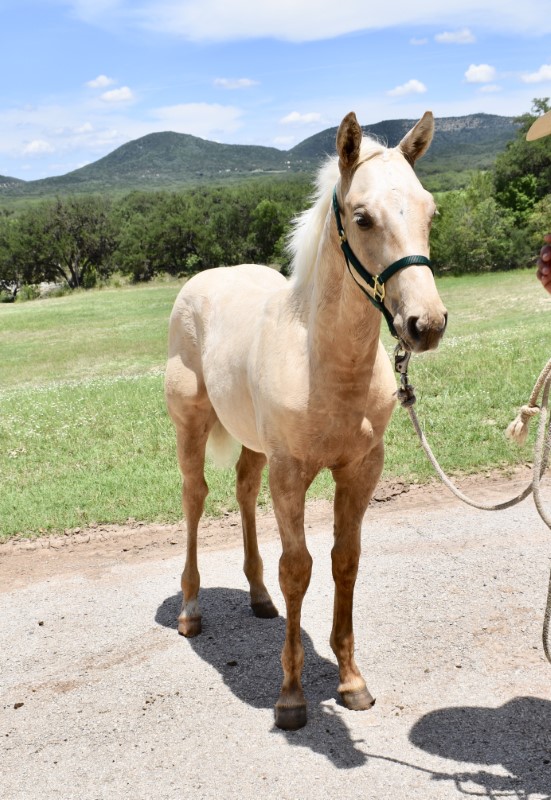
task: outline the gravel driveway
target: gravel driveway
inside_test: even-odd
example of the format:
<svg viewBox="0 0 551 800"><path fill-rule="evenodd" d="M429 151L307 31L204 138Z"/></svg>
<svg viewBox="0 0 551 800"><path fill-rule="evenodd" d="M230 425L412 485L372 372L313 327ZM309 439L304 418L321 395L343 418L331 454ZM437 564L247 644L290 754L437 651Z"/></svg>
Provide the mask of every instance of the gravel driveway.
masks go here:
<svg viewBox="0 0 551 800"><path fill-rule="evenodd" d="M309 725L296 733L274 728L272 710L281 680L280 656L285 619L259 620L250 615L235 518L209 524L204 537L208 545L201 554L203 635L188 641L175 633L184 538L181 529L135 526L123 536L100 530L51 539L42 546L27 544L0 547L0 672L1 800L142 799L305 800L332 797L342 800L441 800L470 796L538 800L551 796L551 667L544 659L540 639L551 552L551 536L528 500L515 509L494 514L468 509L439 489L429 489L371 507L364 522L362 560L355 605L356 655L376 704L369 712L350 712L336 702L337 668L328 644L332 609L330 557L332 522L328 503L309 506L308 544L314 559L313 578L302 610L306 660L304 686L309 705ZM281 611L284 607L277 581L278 545L273 518L268 514L261 521L266 582Z"/></svg>

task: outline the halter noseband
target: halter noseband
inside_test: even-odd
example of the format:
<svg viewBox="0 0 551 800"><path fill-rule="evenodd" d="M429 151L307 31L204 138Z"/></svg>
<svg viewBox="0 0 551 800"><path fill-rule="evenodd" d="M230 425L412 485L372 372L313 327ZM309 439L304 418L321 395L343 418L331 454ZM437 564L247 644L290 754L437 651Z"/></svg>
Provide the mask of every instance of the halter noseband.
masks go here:
<svg viewBox="0 0 551 800"><path fill-rule="evenodd" d="M414 255L406 256L394 262L383 270L379 275L373 276L363 266L350 247L342 223L338 204L336 186L333 192L333 208L342 250L350 273L353 279L375 307L382 312L386 320L391 335L396 339L400 338L395 330L392 316L384 304L385 292L385 282L398 271L411 265L427 265L434 274L431 262L427 257L420 255ZM368 288L364 287L355 277L351 268L351 264L366 283Z"/></svg>

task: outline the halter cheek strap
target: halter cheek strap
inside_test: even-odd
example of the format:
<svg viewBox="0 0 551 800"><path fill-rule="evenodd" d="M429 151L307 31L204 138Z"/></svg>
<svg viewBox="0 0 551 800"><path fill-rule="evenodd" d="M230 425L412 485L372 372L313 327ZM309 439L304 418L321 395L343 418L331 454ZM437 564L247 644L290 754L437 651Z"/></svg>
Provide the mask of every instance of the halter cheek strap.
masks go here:
<svg viewBox="0 0 551 800"><path fill-rule="evenodd" d="M333 192L333 208L342 250L350 273L356 283L375 307L382 312L386 320L390 333L394 338L399 339L393 323L393 317L384 304L385 294L385 284L395 273L404 268L414 265L427 265L434 273L430 259L421 255L414 255L406 256L394 262L383 270L379 275L374 276L365 269L350 247L342 223L338 204L336 187ZM357 280L351 267L360 275L367 285L367 288Z"/></svg>

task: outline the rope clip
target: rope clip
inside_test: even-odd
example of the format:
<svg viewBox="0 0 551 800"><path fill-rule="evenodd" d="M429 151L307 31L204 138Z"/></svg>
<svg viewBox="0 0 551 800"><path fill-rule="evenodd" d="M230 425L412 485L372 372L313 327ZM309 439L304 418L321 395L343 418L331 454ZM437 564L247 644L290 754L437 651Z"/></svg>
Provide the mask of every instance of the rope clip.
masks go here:
<svg viewBox="0 0 551 800"><path fill-rule="evenodd" d="M395 370L400 376L401 387L395 393L401 405L405 408L413 406L416 401L414 391L414 387L409 383L408 374L408 367L411 356L411 351L407 350L401 341L396 346L394 353L394 364Z"/></svg>

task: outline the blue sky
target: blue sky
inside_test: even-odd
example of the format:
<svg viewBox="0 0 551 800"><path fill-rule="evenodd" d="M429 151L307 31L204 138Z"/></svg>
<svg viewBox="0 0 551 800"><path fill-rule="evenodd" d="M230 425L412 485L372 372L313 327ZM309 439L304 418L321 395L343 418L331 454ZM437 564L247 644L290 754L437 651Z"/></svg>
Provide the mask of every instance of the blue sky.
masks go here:
<svg viewBox="0 0 551 800"><path fill-rule="evenodd" d="M530 110L532 97L551 97L551 5L549 0L388 0L384 3L367 0L39 0L0 0L0 67L3 78L0 90L0 174L29 180L65 173L102 157L124 143L155 131L173 130L227 143L259 144L287 149L323 128L335 126L349 110L355 110L362 125L395 118L417 118L428 108L438 117L482 112L515 115Z"/></svg>

